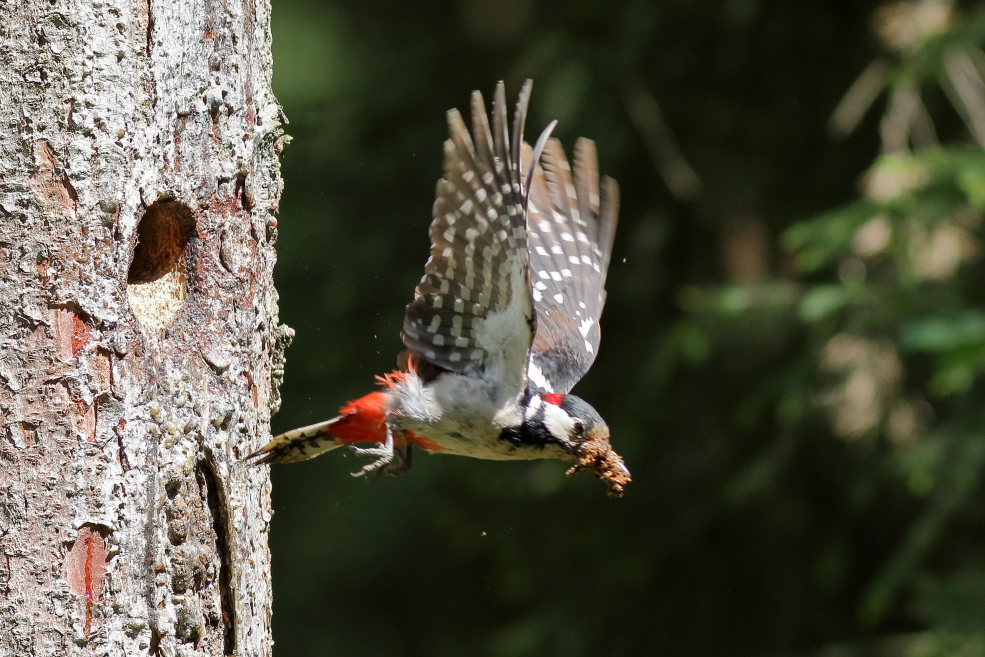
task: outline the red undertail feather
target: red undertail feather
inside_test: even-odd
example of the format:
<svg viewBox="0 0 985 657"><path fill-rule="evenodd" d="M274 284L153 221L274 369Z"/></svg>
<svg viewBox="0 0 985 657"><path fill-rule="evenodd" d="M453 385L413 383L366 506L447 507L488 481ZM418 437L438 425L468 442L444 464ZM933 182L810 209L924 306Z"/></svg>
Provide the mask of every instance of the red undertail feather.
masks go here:
<svg viewBox="0 0 985 657"><path fill-rule="evenodd" d="M349 403L340 410L340 415L333 420L329 432L343 444L359 442L385 442L386 436L385 419L389 407L388 400L388 394L384 392L373 392Z"/></svg>
<svg viewBox="0 0 985 657"><path fill-rule="evenodd" d="M359 442L384 442L386 438L385 419L388 408L388 392L374 392L351 402L342 408L339 415L327 421L292 430L275 437L261 449L246 458L254 463L287 463L307 460L344 445Z"/></svg>

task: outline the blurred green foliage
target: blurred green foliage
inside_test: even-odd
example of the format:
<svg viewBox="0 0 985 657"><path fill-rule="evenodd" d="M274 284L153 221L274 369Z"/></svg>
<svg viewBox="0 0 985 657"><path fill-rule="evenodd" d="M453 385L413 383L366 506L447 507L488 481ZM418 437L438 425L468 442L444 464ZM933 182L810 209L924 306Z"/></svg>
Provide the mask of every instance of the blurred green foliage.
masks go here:
<svg viewBox="0 0 985 657"><path fill-rule="evenodd" d="M555 117L568 149L580 134L597 140L603 172L619 180L624 201L611 271L600 358L577 390L605 416L635 478L623 500L607 499L600 484L585 476L566 479L560 462L499 463L419 455L408 476L369 483L349 477L358 460L338 452L312 462L274 468L274 627L277 655L577 656L582 655L985 655L985 507L980 503L985 455L985 264L980 257L985 196L985 89L981 81L985 27L981 6L932 0L880 8L877 2L813 0L534 1L274 0L275 91L286 109L294 142L285 152L277 276L283 319L297 330L274 432L327 418L394 364L402 315L427 255L427 228L445 135L444 112L504 78L512 95L526 76L535 78L530 133Z"/></svg>

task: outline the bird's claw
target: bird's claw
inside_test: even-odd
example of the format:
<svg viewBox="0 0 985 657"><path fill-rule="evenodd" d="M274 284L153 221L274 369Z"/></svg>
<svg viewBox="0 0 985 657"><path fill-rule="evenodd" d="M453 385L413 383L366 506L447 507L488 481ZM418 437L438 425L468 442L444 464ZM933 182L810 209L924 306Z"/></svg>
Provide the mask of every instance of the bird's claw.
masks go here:
<svg viewBox="0 0 985 657"><path fill-rule="evenodd" d="M396 476L404 473L411 466L411 448L409 444L401 448L395 448L392 441L388 440L387 442L378 447L362 448L350 445L350 450L358 456L371 457L375 459L364 466L358 471L351 474L355 477L365 477L369 480L381 475Z"/></svg>

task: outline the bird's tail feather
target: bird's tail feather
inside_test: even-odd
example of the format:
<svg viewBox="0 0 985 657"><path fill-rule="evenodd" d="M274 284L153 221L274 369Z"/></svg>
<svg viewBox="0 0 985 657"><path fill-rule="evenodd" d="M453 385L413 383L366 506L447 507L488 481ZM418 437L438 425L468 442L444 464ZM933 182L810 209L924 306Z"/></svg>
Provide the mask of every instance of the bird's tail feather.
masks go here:
<svg viewBox="0 0 985 657"><path fill-rule="evenodd" d="M341 415L332 419L286 432L277 436L260 449L243 459L253 464L272 463L292 463L310 459L341 446L346 443L330 434L332 426L345 418Z"/></svg>

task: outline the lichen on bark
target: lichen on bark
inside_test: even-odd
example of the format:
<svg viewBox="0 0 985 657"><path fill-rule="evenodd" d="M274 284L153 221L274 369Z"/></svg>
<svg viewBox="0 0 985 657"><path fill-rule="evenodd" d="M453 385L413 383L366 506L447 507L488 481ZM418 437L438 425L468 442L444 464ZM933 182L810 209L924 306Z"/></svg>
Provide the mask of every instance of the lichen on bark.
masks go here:
<svg viewBox="0 0 985 657"><path fill-rule="evenodd" d="M266 655L270 654L269 479L265 469L238 467L238 458L266 442L290 330L279 324L272 278L283 117L272 92L268 0L0 0L0 358L0 655Z"/></svg>

